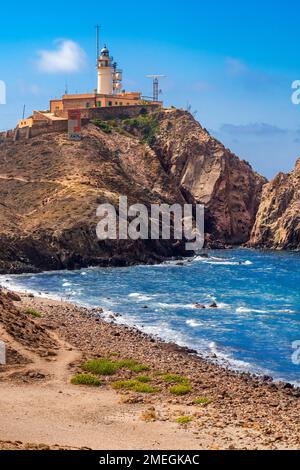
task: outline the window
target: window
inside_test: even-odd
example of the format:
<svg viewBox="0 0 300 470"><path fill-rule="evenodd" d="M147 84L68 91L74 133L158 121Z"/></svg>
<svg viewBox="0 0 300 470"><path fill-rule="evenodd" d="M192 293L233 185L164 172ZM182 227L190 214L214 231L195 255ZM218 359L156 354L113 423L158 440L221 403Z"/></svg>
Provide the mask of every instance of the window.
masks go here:
<svg viewBox="0 0 300 470"><path fill-rule="evenodd" d="M122 106L123 104L123 102L120 102L119 105Z"/></svg>
<svg viewBox="0 0 300 470"><path fill-rule="evenodd" d="M86 108L90 108L90 103L88 101L86 104Z"/></svg>
<svg viewBox="0 0 300 470"><path fill-rule="evenodd" d="M112 101L109 101L108 104L110 106L112 106Z"/></svg>
<svg viewBox="0 0 300 470"><path fill-rule="evenodd" d="M98 101L97 103L97 107L101 107L101 101Z"/></svg>

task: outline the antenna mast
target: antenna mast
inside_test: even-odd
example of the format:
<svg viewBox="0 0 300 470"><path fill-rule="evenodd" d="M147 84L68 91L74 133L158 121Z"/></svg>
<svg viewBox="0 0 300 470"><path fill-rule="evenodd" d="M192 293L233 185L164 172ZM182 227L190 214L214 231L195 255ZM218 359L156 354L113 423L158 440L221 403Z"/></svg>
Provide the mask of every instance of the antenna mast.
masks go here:
<svg viewBox="0 0 300 470"><path fill-rule="evenodd" d="M165 77L165 75L160 75L155 74L146 76L148 78L152 78L153 80L153 101L158 101L159 99L159 95L161 92L159 88L159 79Z"/></svg>
<svg viewBox="0 0 300 470"><path fill-rule="evenodd" d="M96 25L96 65L98 65L99 53L99 32L100 28L99 25Z"/></svg>

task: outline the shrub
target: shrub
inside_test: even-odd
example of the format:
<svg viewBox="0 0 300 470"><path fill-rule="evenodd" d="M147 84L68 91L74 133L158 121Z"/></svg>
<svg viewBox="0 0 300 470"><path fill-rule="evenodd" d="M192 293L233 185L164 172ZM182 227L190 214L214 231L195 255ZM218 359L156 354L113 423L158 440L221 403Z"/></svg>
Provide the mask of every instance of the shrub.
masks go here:
<svg viewBox="0 0 300 470"><path fill-rule="evenodd" d="M113 375L118 371L119 367L117 362L114 362L108 359L97 359L93 360L90 360L84 363L82 367L83 370L86 371L94 373L98 375L102 375L107 376Z"/></svg>
<svg viewBox="0 0 300 470"><path fill-rule="evenodd" d="M82 385L95 386L99 386L101 385L101 381L95 376L90 374L77 374L71 379L71 383L75 385Z"/></svg>
<svg viewBox="0 0 300 470"><path fill-rule="evenodd" d="M120 369L126 369L137 373L140 372L147 371L149 370L149 366L145 364L141 364L134 360L129 359L126 359L118 361L118 365Z"/></svg>
<svg viewBox="0 0 300 470"><path fill-rule="evenodd" d="M192 390L192 389L191 385L187 384L182 384L180 385L174 385L174 386L170 388L170 393L175 394L173 395L181 396L189 394Z"/></svg>
<svg viewBox="0 0 300 470"><path fill-rule="evenodd" d="M107 123L107 122L97 119L91 121L93 124L104 132L108 134L110 134L112 131L112 126Z"/></svg>
<svg viewBox="0 0 300 470"><path fill-rule="evenodd" d="M157 393L161 390L157 387L154 387L147 384L138 382L136 386L135 386L133 390L136 392L140 393L151 394Z"/></svg>
<svg viewBox="0 0 300 470"><path fill-rule="evenodd" d="M113 375L120 369L124 369L132 371L137 373L149 370L149 366L145 364L141 364L134 360L130 359L125 359L113 361L114 360L103 358L98 359L90 360L86 362L82 365L82 370L89 372L99 375Z"/></svg>
<svg viewBox="0 0 300 470"><path fill-rule="evenodd" d="M112 383L112 387L117 390L130 390L134 388L134 387L137 383L137 381L133 380L121 380Z"/></svg>
<svg viewBox="0 0 300 470"><path fill-rule="evenodd" d="M188 416L183 416L178 418L177 417L176 421L178 424L185 425L190 423L193 419L192 417Z"/></svg>
<svg viewBox="0 0 300 470"><path fill-rule="evenodd" d="M196 398L194 401L195 404L200 405L206 405L210 403L210 400L207 398Z"/></svg>
<svg viewBox="0 0 300 470"><path fill-rule="evenodd" d="M122 381L113 382L112 387L117 390L131 390L140 393L156 393L160 390L156 387L153 387L147 384L139 382L138 380L129 380L125 381L126 380Z"/></svg>
<svg viewBox="0 0 300 470"><path fill-rule="evenodd" d="M135 378L137 379L136 380L139 382L143 383L147 383L151 382L151 378L148 376L139 376Z"/></svg>
<svg viewBox="0 0 300 470"><path fill-rule="evenodd" d="M125 130L132 133L136 130L141 137L142 143L148 143L151 147L155 142L155 136L157 132L159 127L159 123L157 119L153 114L145 115L142 114L137 117L123 120L123 127L125 127Z"/></svg>
<svg viewBox="0 0 300 470"><path fill-rule="evenodd" d="M167 383L184 384L188 384L189 382L188 378L186 377L174 374L169 374L169 373L167 374L162 374L161 376L162 380L166 382Z"/></svg>
<svg viewBox="0 0 300 470"><path fill-rule="evenodd" d="M41 318L42 316L42 314L34 309L32 308L28 308L23 312L26 314L36 318Z"/></svg>
<svg viewBox="0 0 300 470"><path fill-rule="evenodd" d="M141 417L144 421L149 422L153 421L152 422L157 420L157 414L155 410L156 409L147 409L149 410L145 410L141 415Z"/></svg>

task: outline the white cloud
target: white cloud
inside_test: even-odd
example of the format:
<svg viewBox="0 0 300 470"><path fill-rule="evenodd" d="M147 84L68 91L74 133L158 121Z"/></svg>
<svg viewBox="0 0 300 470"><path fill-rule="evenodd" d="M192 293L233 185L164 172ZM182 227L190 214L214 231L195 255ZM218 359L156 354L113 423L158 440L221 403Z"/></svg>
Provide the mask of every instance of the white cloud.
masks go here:
<svg viewBox="0 0 300 470"><path fill-rule="evenodd" d="M62 40L57 43L57 48L54 50L42 50L38 51L39 58L38 63L38 68L43 72L49 73L72 72L76 72L84 68L86 61L86 55L83 49L79 45L79 44L71 40Z"/></svg>
<svg viewBox="0 0 300 470"><path fill-rule="evenodd" d="M225 133L233 135L253 135L265 137L268 136L280 135L285 134L287 130L274 125L269 124L265 123L252 123L243 125L227 124L223 124L220 130Z"/></svg>
<svg viewBox="0 0 300 470"><path fill-rule="evenodd" d="M238 76L246 74L249 70L248 66L240 60L232 57L227 57L225 61L227 70L230 75L233 76Z"/></svg>

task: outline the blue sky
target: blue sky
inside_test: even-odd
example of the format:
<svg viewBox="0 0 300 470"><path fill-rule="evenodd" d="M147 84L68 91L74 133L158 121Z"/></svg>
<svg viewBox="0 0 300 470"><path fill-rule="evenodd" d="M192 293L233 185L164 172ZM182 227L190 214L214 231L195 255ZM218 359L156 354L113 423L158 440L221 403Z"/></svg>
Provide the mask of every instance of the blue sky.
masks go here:
<svg viewBox="0 0 300 470"><path fill-rule="evenodd" d="M47 5L34 0L29 3L23 2L1 5L0 28L0 79L7 84L7 105L0 105L0 130L14 127L26 103L26 115L34 109L47 109L49 98L60 97L68 83L69 92L92 91L96 86L94 25L101 24L101 43L106 42L112 54L124 72L124 87L130 91L140 90L146 95L151 94L151 82L145 76L152 73L166 74L161 83L165 104L186 108L189 103L202 125L239 156L249 161L255 169L271 179L278 171L290 171L300 153L300 107L291 103L291 83L300 78L299 27L300 3L289 0L253 0L247 3L240 0L190 1L119 1L109 2L90 0L87 4L83 2L54 0ZM58 59L67 61L62 66Z"/></svg>

